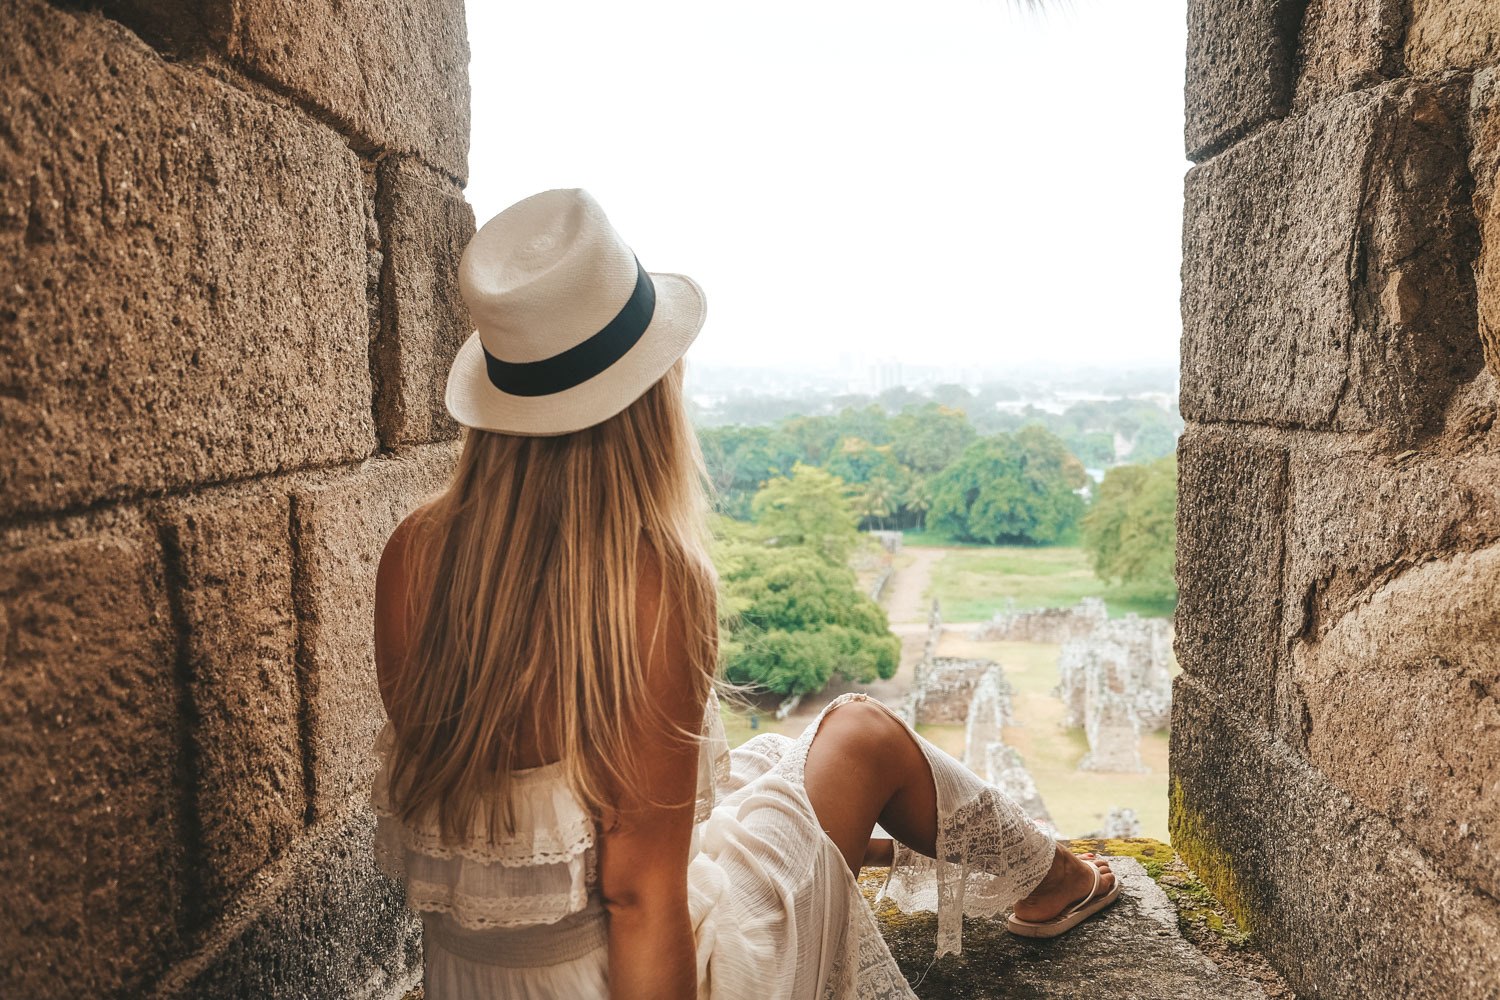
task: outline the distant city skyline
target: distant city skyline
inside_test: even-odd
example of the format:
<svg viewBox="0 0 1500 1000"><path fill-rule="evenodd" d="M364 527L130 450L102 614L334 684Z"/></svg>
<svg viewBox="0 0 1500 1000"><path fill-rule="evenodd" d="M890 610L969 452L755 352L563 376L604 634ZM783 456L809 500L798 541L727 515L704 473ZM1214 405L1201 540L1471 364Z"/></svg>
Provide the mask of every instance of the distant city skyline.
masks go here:
<svg viewBox="0 0 1500 1000"><path fill-rule="evenodd" d="M829 366L849 352L910 363L994 365L1092 360L1102 363L1176 364L1178 318L1185 0L1135 6L1080 0L1033 15L1004 0L947 0L921 7L881 0L769 1L749 9L666 0L626 5L561 0L547 5L469 5L473 126L469 196L481 223L508 204L544 187L579 186L591 189L648 269L687 272L704 285L709 319L689 359L711 364L797 363Z"/></svg>

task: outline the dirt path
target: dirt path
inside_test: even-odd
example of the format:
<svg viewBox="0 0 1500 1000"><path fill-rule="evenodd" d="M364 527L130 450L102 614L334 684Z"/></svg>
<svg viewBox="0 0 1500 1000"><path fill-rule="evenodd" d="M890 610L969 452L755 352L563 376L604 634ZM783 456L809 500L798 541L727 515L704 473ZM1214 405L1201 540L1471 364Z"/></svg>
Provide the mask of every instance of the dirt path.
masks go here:
<svg viewBox="0 0 1500 1000"><path fill-rule="evenodd" d="M888 583L883 602L891 623L891 631L901 639L901 654L897 673L890 678L863 684L835 680L822 691L805 699L781 725L780 731L795 735L832 699L847 691L862 691L892 706L904 705L914 680L915 668L921 657L927 636L927 620L930 603L925 597L933 566L947 554L946 549L909 547L903 551L915 557L909 564L897 570Z"/></svg>
<svg viewBox="0 0 1500 1000"><path fill-rule="evenodd" d="M929 584L933 567L947 555L948 550L939 548L907 547L903 552L912 556L914 561L896 572L888 583L884 603L893 626L899 623L926 623L930 608L930 600L924 596Z"/></svg>

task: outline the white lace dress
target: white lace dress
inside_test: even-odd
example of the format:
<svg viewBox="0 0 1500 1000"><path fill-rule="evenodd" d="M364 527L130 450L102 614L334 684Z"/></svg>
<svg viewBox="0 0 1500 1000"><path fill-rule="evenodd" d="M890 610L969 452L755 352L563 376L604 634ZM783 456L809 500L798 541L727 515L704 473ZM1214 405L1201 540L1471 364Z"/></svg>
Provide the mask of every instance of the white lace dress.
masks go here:
<svg viewBox="0 0 1500 1000"><path fill-rule="evenodd" d="M710 697L705 717L693 854L688 873L700 998L743 1000L877 1000L913 997L838 849L822 831L803 785L803 767L814 736L827 712L863 694L846 694L832 701L797 739L764 733L732 751L727 748L716 698ZM384 871L405 883L409 904L420 912L424 925L425 989L428 1000L607 998L607 918L596 886L596 830L553 764L516 773L517 834L497 845L442 845L434 827L402 824L391 813L385 763L393 736L388 722L376 743L381 762L370 797L377 814L376 857ZM998 916L1037 885L1052 863L1054 842L1011 800L911 730L932 766L938 803L937 861L897 845L894 865L882 892L904 910L938 911L937 957L959 951L962 917Z"/></svg>

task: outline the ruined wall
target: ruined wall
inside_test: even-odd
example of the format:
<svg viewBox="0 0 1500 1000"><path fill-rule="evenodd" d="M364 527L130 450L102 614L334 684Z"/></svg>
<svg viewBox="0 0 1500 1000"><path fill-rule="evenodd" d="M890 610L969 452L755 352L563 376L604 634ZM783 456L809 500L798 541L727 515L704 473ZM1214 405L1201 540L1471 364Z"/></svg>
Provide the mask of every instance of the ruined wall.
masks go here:
<svg viewBox="0 0 1500 1000"><path fill-rule="evenodd" d="M385 535L451 468L456 431L440 409L441 373L468 324L457 312L453 270L474 223L462 198L468 135L467 48L460 0L411 6L382 0L211 0L205 3L105 2L100 13L32 0L0 0L0 273L0 880L0 995L15 996L399 996L418 963L418 929L369 860L370 817L362 802L369 747L380 716L369 651L374 569Z"/></svg>
<svg viewBox="0 0 1500 1000"><path fill-rule="evenodd" d="M1186 674L1176 684L1172 739L1174 844L1230 905L1304 997L1438 998L1500 995L1500 783L1500 451L1495 389L1500 367L1500 5L1486 0L1190 0L1187 99L1188 174L1184 225L1182 410L1190 425L1180 445L1178 658Z"/></svg>

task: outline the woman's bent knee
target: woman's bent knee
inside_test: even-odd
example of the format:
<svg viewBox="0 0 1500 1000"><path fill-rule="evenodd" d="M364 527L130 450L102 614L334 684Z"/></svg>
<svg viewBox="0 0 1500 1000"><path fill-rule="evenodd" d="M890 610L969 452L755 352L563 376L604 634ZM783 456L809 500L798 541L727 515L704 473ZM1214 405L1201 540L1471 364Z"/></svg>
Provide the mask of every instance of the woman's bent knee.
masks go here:
<svg viewBox="0 0 1500 1000"><path fill-rule="evenodd" d="M814 743L826 736L847 752L854 752L871 759L878 758L893 749L893 739L910 742L904 726L884 706L866 699L852 699L829 710L819 727ZM905 749L898 742L894 747L899 750Z"/></svg>

